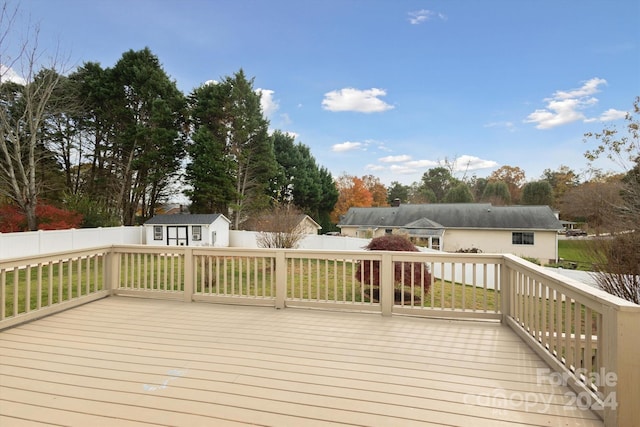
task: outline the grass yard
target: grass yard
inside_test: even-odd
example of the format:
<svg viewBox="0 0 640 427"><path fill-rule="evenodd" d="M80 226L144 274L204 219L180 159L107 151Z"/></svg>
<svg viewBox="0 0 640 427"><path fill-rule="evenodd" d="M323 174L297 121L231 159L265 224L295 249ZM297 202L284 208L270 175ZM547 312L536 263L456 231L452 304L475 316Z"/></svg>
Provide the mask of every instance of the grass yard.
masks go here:
<svg viewBox="0 0 640 427"><path fill-rule="evenodd" d="M73 299L102 289L103 265L103 260L101 256L89 259L85 258L63 261L65 262L38 265L13 271L3 271L0 275L0 294L4 304L4 316L11 316ZM19 290L15 294L15 289Z"/></svg>
<svg viewBox="0 0 640 427"><path fill-rule="evenodd" d="M68 260L59 264L36 266L11 272L4 272L0 280L0 292L3 298L5 316L10 316L88 294L102 288L103 258L99 257L91 260ZM288 287L287 298L301 300L352 302L370 302L371 287L362 285L355 277L357 261L332 261L309 259L289 260L287 276ZM209 260L199 259L196 264L198 268L194 277L196 283L195 290L199 293L237 296L272 297L275 289L275 268L271 260L266 260L236 257L213 257ZM180 257L133 254L121 257L120 286L125 289L136 289L154 291L181 291L183 287L184 260ZM491 290L435 279L431 290L424 296L419 286L415 286L413 306L421 306L435 308L495 311L499 293ZM411 306L410 286L406 286L403 305ZM13 295L16 288L19 294Z"/></svg>
<svg viewBox="0 0 640 427"><path fill-rule="evenodd" d="M592 270L592 261L589 253L594 244L594 241L588 239L580 240L558 240L558 248L559 256L564 262L564 266L562 262L559 266L567 267L568 262L577 264L577 270L590 271Z"/></svg>

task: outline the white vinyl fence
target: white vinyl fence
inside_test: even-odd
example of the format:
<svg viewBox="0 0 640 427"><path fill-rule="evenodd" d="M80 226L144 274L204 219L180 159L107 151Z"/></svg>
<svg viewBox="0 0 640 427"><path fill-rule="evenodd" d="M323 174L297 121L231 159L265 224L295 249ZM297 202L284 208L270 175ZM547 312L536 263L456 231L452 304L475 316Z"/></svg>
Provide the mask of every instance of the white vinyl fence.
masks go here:
<svg viewBox="0 0 640 427"><path fill-rule="evenodd" d="M370 239L365 239L342 236L312 235L306 235L299 243L297 249L330 250L362 250L370 241ZM230 247L245 248L258 248L257 240L258 232L248 231L238 231L232 230L230 233Z"/></svg>
<svg viewBox="0 0 640 427"><path fill-rule="evenodd" d="M10 233L0 233L0 259L24 257L59 252L63 252L108 245L127 244L144 244L146 239L144 227L140 226L95 228L39 231Z"/></svg>
<svg viewBox="0 0 640 427"><path fill-rule="evenodd" d="M109 245L134 244L146 244L145 228L141 226L115 227L78 229L9 233L0 233L0 259L4 259L39 255L58 252L63 252ZM482 272L476 271L471 264L458 264L443 270L441 264L435 264L433 273L436 278L443 278L449 281L453 280L490 289L494 289L497 278L492 267ZM371 240L343 236L307 235L299 243L298 248L309 250L340 250L353 251L362 250ZM256 240L257 232L230 230L230 247L239 248L258 248ZM556 269L549 269L554 272L592 286L597 287L591 273L568 270ZM421 248L425 252L431 252L431 249Z"/></svg>

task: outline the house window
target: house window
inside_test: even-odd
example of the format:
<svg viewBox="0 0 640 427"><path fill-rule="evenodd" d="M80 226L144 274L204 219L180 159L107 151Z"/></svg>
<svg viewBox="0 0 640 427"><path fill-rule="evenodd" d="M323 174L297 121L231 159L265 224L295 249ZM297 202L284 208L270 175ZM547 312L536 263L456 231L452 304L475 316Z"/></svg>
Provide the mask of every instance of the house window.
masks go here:
<svg viewBox="0 0 640 427"><path fill-rule="evenodd" d="M440 250L440 238L438 237L432 237L431 240L431 248L435 250Z"/></svg>
<svg viewBox="0 0 640 427"><path fill-rule="evenodd" d="M200 241L201 239L202 234L201 233L201 226L192 226L192 240L195 241Z"/></svg>
<svg viewBox="0 0 640 427"><path fill-rule="evenodd" d="M512 244L517 245L534 245L534 233L532 232L513 232L512 235Z"/></svg>
<svg viewBox="0 0 640 427"><path fill-rule="evenodd" d="M391 235L393 231L392 229L388 228L386 229L385 230L385 234L387 235Z"/></svg>
<svg viewBox="0 0 640 427"><path fill-rule="evenodd" d="M154 226L154 240L163 240L163 227L161 226Z"/></svg>

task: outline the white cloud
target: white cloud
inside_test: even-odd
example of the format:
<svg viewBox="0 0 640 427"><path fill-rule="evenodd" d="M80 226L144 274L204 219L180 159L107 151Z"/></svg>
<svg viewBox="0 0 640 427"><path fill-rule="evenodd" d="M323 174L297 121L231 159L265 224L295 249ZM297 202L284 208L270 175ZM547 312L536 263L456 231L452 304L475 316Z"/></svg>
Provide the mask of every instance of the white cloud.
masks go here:
<svg viewBox="0 0 640 427"><path fill-rule="evenodd" d="M448 18L444 14L430 10L424 9L420 10L408 12L409 18L408 17L409 22L413 25L418 25L435 18L438 18L442 20L446 20Z"/></svg>
<svg viewBox="0 0 640 427"><path fill-rule="evenodd" d="M455 159L454 164L454 172L469 171L492 168L498 166L498 163L494 161L481 159L477 157L468 155L463 155ZM446 162L440 162L441 166Z"/></svg>
<svg viewBox="0 0 640 427"><path fill-rule="evenodd" d="M582 87L568 91L556 91L553 96L553 99L571 99L585 97L599 92L598 87L600 85L606 85L607 81L605 79L597 78L592 78L584 83Z"/></svg>
<svg viewBox="0 0 640 427"><path fill-rule="evenodd" d="M515 132L516 128L513 122L508 121L505 121L501 122L494 122L488 123L483 126L486 128L502 128L507 130L510 132Z"/></svg>
<svg viewBox="0 0 640 427"><path fill-rule="evenodd" d="M393 163L406 162L411 160L411 156L407 155L398 155L396 156L388 156L380 158L379 159L380 162L387 163Z"/></svg>
<svg viewBox="0 0 640 427"><path fill-rule="evenodd" d="M15 71L11 68L4 65L0 64L0 81L5 82L13 82L22 85L26 85L26 80Z"/></svg>
<svg viewBox="0 0 640 427"><path fill-rule="evenodd" d="M416 161L411 161L405 162L405 166L409 167L410 168L431 168L437 166L439 166L439 162L430 160L414 160Z"/></svg>
<svg viewBox="0 0 640 427"><path fill-rule="evenodd" d="M373 171L377 172L385 170L386 168L383 166L381 165L369 164L365 166L365 170Z"/></svg>
<svg viewBox="0 0 640 427"><path fill-rule="evenodd" d="M334 144L331 149L334 152L344 152L356 150L366 147L364 146L366 145L360 142L353 142L347 141L339 144Z"/></svg>
<svg viewBox="0 0 640 427"><path fill-rule="evenodd" d="M599 118L598 120L603 122L607 121L611 121L623 119L626 117L627 113L626 111L622 111L614 109L609 109L603 113Z"/></svg>
<svg viewBox="0 0 640 427"><path fill-rule="evenodd" d="M288 125L292 123L292 121L290 117L287 113L282 113L281 115L280 113L280 118L283 124Z"/></svg>
<svg viewBox="0 0 640 427"><path fill-rule="evenodd" d="M587 118L583 111L597 104L599 100L592 96L599 91L599 86L607 84L606 80L599 78L592 78L584 83L580 88L565 91L559 90L555 92L551 98L544 99L547 103L546 108L536 110L527 116L525 123L535 123L537 129L548 129L578 121L591 122L597 120L615 120L624 117L619 110L610 109L601 115L599 119Z"/></svg>
<svg viewBox="0 0 640 427"><path fill-rule="evenodd" d="M419 170L415 168L405 165L392 165L389 169L391 172L395 174L408 175L417 173Z"/></svg>
<svg viewBox="0 0 640 427"><path fill-rule="evenodd" d="M425 159L417 160L412 160L411 156L407 155L398 155L396 156L388 156L377 159L382 164L370 164L366 166L366 170L377 171L389 171L391 174L402 175L423 174L426 170L436 167L445 166L447 162L442 160L438 161ZM467 172L482 169L495 168L499 164L495 161L482 159L478 157L469 155L462 155L454 160L453 165L453 172Z"/></svg>
<svg viewBox="0 0 640 427"><path fill-rule="evenodd" d="M254 91L262 96L260 102L262 110L265 116L269 117L278 110L279 104L273 99L274 91L272 90L258 88Z"/></svg>
<svg viewBox="0 0 640 427"><path fill-rule="evenodd" d="M366 90L361 90L353 88L345 88L333 91L326 93L322 103L322 107L327 110L335 112L342 111L351 111L367 113L381 112L395 108L387 103L378 98L386 95L386 91L382 89L374 88Z"/></svg>

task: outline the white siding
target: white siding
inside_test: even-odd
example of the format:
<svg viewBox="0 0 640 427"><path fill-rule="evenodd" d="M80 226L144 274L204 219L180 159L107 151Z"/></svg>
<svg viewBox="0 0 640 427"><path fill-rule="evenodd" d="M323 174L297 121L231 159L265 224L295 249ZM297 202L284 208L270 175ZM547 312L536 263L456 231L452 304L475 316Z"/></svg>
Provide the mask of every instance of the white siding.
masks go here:
<svg viewBox="0 0 640 427"><path fill-rule="evenodd" d="M443 250L447 252L455 252L461 249L477 248L481 250L485 253L508 253L523 257L529 257L536 258L544 263L557 259L557 232L553 231L509 230L453 230L447 229L443 237L443 241L444 245ZM512 234L514 231L531 232L534 234L534 245L525 245L519 244L515 246L512 242Z"/></svg>

